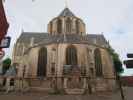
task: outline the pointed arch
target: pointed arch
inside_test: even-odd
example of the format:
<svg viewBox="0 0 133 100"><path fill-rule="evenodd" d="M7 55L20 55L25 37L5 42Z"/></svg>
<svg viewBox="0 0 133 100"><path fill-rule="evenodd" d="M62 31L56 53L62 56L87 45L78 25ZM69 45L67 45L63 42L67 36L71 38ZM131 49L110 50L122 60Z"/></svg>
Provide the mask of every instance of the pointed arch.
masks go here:
<svg viewBox="0 0 133 100"><path fill-rule="evenodd" d="M54 32L52 31L53 27L53 23L51 21L50 24L50 33Z"/></svg>
<svg viewBox="0 0 133 100"><path fill-rule="evenodd" d="M67 18L66 21L66 33L71 33L72 22L70 18Z"/></svg>
<svg viewBox="0 0 133 100"><path fill-rule="evenodd" d="M77 50L75 46L71 45L72 46L68 46L66 50L66 65L77 65Z"/></svg>
<svg viewBox="0 0 133 100"><path fill-rule="evenodd" d="M57 21L57 31L58 33L62 33L62 21L63 20L59 19Z"/></svg>
<svg viewBox="0 0 133 100"><path fill-rule="evenodd" d="M47 48L43 47L39 50L38 60L38 64L37 75L39 77L46 77L46 71L47 67L46 69L47 65Z"/></svg>
<svg viewBox="0 0 133 100"><path fill-rule="evenodd" d="M96 76L98 77L102 77L103 75L102 66L101 53L100 49L96 48L98 49L95 49L94 54L95 62Z"/></svg>

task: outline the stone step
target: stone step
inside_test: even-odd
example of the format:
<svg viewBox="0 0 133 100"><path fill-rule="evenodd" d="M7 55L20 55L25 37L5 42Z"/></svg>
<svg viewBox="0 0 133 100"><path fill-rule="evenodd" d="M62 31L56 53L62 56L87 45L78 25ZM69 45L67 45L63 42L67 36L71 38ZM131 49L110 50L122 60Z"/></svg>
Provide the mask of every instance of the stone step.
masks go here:
<svg viewBox="0 0 133 100"><path fill-rule="evenodd" d="M83 94L85 90L86 89L80 89L77 88L73 89L65 89L66 93L69 94Z"/></svg>
<svg viewBox="0 0 133 100"><path fill-rule="evenodd" d="M50 88L38 87L30 87L30 91L48 91L52 89Z"/></svg>

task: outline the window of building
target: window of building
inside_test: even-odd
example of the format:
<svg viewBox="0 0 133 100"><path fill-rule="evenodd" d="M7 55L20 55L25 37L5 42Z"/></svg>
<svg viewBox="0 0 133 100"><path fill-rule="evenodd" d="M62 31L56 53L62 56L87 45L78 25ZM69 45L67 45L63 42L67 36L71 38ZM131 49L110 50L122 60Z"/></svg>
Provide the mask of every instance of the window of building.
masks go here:
<svg viewBox="0 0 133 100"><path fill-rule="evenodd" d="M95 62L96 76L99 77L103 76L102 67L101 54L100 49L96 48L98 49L95 49L94 54Z"/></svg>
<svg viewBox="0 0 133 100"><path fill-rule="evenodd" d="M77 65L77 48L76 50L75 46L72 45L70 46L66 49L66 64L69 65Z"/></svg>
<svg viewBox="0 0 133 100"><path fill-rule="evenodd" d="M44 47L40 49L39 52L38 61L38 65L37 76L40 77L45 77L46 76L46 72L47 60L47 48Z"/></svg>
<svg viewBox="0 0 133 100"><path fill-rule="evenodd" d="M53 76L55 73L55 63L52 63L51 68L51 72Z"/></svg>
<svg viewBox="0 0 133 100"><path fill-rule="evenodd" d="M79 33L79 27L80 29L79 24L79 20L76 20L76 33Z"/></svg>
<svg viewBox="0 0 133 100"><path fill-rule="evenodd" d="M50 24L50 33L52 33L53 25L51 21Z"/></svg>
<svg viewBox="0 0 133 100"><path fill-rule="evenodd" d="M71 32L72 24L71 26L72 22L70 18L67 18L66 23L66 33L71 33Z"/></svg>
<svg viewBox="0 0 133 100"><path fill-rule="evenodd" d="M58 19L57 24L57 31L58 33L62 33L62 20L60 19Z"/></svg>

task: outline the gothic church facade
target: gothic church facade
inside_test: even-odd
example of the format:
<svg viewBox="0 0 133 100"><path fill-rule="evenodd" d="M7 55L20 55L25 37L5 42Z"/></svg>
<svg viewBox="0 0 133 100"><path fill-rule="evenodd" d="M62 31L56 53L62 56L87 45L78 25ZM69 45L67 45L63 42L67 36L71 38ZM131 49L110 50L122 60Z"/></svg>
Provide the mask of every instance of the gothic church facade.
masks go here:
<svg viewBox="0 0 133 100"><path fill-rule="evenodd" d="M47 33L27 32L22 32L22 33L18 39L14 47L13 58L13 63L19 64L18 68L18 72L17 77L24 77L28 87L38 87L51 89L56 86L59 89L63 90L67 93L71 93L75 90L79 91L83 93L87 90L90 90L91 92L102 91L106 91L115 89L116 85L115 80L113 80L115 77L113 64L111 56L108 51L109 44L108 43L103 35L104 34L87 34L86 32L86 28L85 24L82 19L81 19L77 17L71 12L69 8L65 8L59 15L51 20L48 24L48 29ZM30 81L25 79L31 79Z"/></svg>

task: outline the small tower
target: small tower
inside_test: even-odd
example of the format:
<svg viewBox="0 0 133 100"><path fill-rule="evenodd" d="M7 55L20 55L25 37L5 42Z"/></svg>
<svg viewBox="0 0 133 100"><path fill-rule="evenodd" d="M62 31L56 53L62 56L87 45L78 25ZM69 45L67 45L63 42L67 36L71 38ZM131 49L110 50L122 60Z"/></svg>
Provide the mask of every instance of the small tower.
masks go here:
<svg viewBox="0 0 133 100"><path fill-rule="evenodd" d="M81 19L77 17L72 13L68 7L67 7L58 15L60 16L58 16L49 22L48 27L48 33L52 35L67 34L76 34L81 35L86 33L85 24Z"/></svg>

